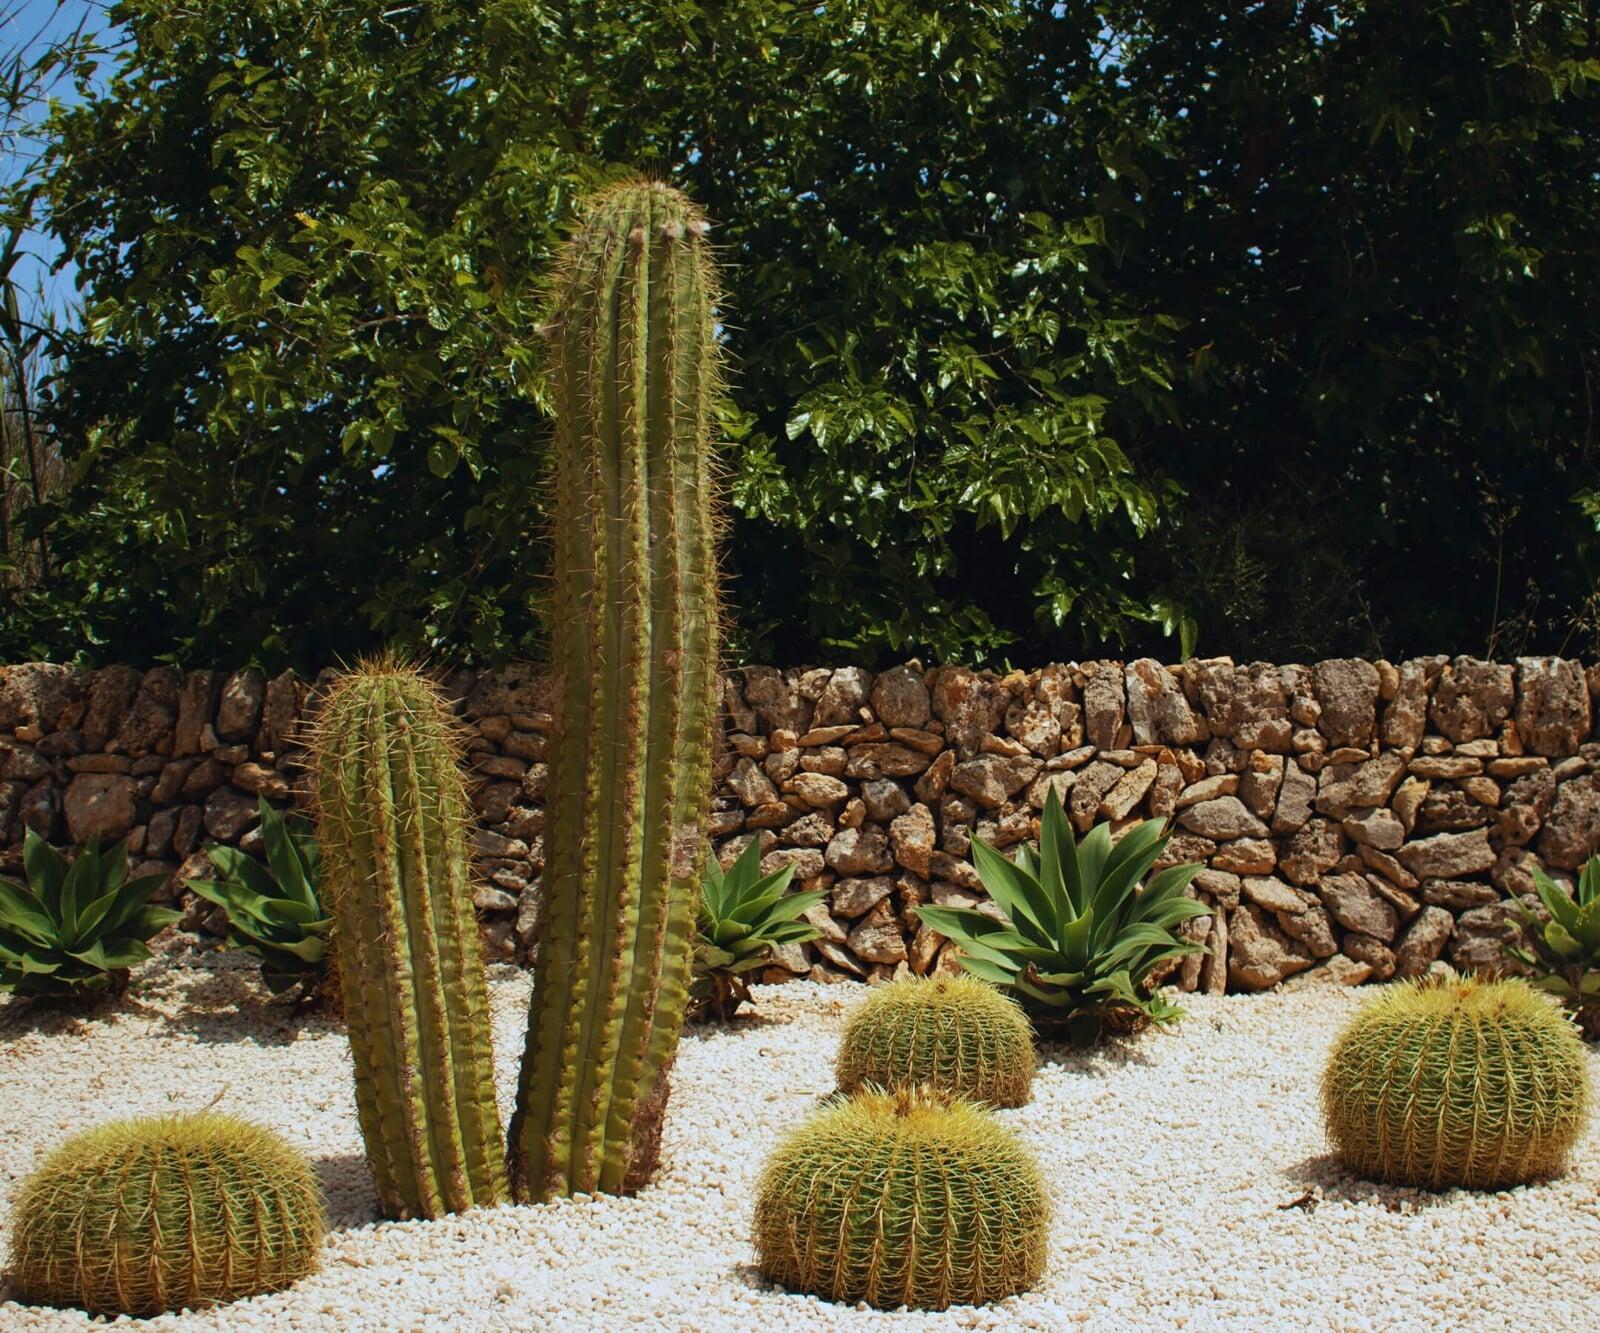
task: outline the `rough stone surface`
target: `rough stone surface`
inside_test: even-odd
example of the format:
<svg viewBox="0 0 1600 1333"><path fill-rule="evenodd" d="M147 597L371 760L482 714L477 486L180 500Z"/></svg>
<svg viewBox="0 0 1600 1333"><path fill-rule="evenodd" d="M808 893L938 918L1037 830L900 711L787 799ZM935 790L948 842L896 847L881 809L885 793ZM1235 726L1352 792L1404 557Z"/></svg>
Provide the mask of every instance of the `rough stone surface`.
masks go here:
<svg viewBox="0 0 1600 1333"><path fill-rule="evenodd" d="M1510 666L1425 656L1393 664L1342 659L1305 666L1211 660L1061 663L1008 674L908 663L875 674L856 667L739 668L722 676L722 729L708 832L724 865L754 841L768 870L790 864L799 885L830 892L822 944L787 946L770 971L841 982L956 969L955 951L915 918L918 903L959 901L995 913L970 860L974 837L1008 851L1037 835L1037 816L1054 790L1080 834L1106 820L1117 833L1147 817L1170 821L1173 832L1159 864L1201 863L1194 887L1210 914L1186 929L1205 951L1176 967L1170 984L1207 993L1288 976L1309 987L1395 972L1417 976L1459 957L1488 965L1505 942L1497 923L1508 898L1530 894L1536 865L1566 884L1600 840L1600 665L1531 657ZM0 875L20 872L20 840L30 827L59 843L129 834L134 854L157 866L204 868L206 845L222 840L259 855L258 795L280 806L301 798L304 731L327 683L248 671L107 666L93 673L27 664L0 668ZM537 934L553 698L535 669L452 674L446 688L465 722L483 892L479 904L493 954L525 953ZM181 869L164 896L183 898Z"/></svg>

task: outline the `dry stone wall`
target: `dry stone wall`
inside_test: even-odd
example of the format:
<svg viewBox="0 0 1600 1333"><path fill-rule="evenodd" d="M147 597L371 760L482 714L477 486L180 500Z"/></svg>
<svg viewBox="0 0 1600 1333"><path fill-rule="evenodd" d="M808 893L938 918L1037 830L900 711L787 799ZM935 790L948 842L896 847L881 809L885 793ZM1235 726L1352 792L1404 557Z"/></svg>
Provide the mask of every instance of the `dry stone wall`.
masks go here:
<svg viewBox="0 0 1600 1333"><path fill-rule="evenodd" d="M1461 968L1499 965L1534 863L1564 882L1600 844L1600 665L1537 657L1506 664L1438 656L1396 663L1341 659L1305 666L1208 660L1063 663L1009 675L906 664L875 675L858 668L747 668L727 674L711 834L725 864L758 839L766 869L792 862L799 883L828 892L811 916L822 935L813 945L787 947L763 978L872 979L955 967L953 950L914 917L920 903L982 906L988 901L969 861L973 836L1006 847L1032 837L1048 789L1055 788L1078 829L1159 816L1175 827L1166 859L1204 862L1193 891L1212 911L1189 926L1204 948L1172 978L1182 988L1216 991L1421 974L1441 959ZM258 846L256 797L290 803L300 779L300 734L321 687L286 674L108 667L92 674L34 663L0 670L0 869L15 872L26 827L64 844L128 835L135 859L169 871L175 900L213 842ZM533 670L454 675L447 683L468 728L485 937L498 957L523 957L537 932L550 702Z"/></svg>

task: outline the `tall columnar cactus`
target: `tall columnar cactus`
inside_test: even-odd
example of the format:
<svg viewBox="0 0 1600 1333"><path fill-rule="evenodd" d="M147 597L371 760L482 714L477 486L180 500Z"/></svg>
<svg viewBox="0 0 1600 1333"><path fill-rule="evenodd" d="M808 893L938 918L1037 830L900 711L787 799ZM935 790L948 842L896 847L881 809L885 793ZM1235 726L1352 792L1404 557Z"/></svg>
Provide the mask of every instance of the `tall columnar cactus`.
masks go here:
<svg viewBox="0 0 1600 1333"><path fill-rule="evenodd" d="M1346 1165L1359 1175L1381 1181L1433 1188L1502 1188L1558 1173L1583 1127L1588 1098L1586 1054L1574 1028L1552 1003L1519 980L1488 982L1471 978L1443 984L1397 983L1359 1012L1335 1043L1323 1078L1322 1097L1329 1134Z"/></svg>
<svg viewBox="0 0 1600 1333"><path fill-rule="evenodd" d="M112 1122L73 1136L50 1154L23 1184L13 1204L10 1274L17 1298L27 1303L76 1306L93 1313L144 1317L184 1307L197 1308L283 1288L316 1268L325 1231L321 1189L310 1163L278 1135L227 1115L203 1113Z"/></svg>
<svg viewBox="0 0 1600 1333"><path fill-rule="evenodd" d="M837 1058L839 1090L849 1094L866 1085L889 1089L922 1085L996 1106L1015 1107L1027 1103L1036 1066L1031 1024L1017 1003L984 981L964 975L904 979L873 990L850 1013Z"/></svg>
<svg viewBox="0 0 1600 1333"><path fill-rule="evenodd" d="M547 798L545 900L530 1024L512 1133L513 1185L519 1198L537 1200L579 1191L632 1192L654 1169L671 1065L687 1007L718 682L714 480L710 447L719 377L713 314L715 276L703 216L682 194L662 184L630 183L593 198L557 272L550 337L557 426L553 454L553 586L548 607L558 705Z"/></svg>
<svg viewBox="0 0 1600 1333"><path fill-rule="evenodd" d="M401 664L377 662L339 678L324 704L313 743L315 786L326 898L331 901L356 1084L359 1119L381 1207L393 1217L431 1217L507 1199L505 1156L493 1080L489 1007L466 840L470 811L461 770L456 723L434 683Z"/></svg>
<svg viewBox="0 0 1600 1333"><path fill-rule="evenodd" d="M818 1109L789 1134L767 1162L758 1185L754 1231L762 1274L786 1287L841 1302L933 1309L998 1300L1028 1290L1042 1274L1048 1246L1048 1196L1034 1158L992 1114L972 1104L919 1088L889 1093L869 1090Z"/></svg>

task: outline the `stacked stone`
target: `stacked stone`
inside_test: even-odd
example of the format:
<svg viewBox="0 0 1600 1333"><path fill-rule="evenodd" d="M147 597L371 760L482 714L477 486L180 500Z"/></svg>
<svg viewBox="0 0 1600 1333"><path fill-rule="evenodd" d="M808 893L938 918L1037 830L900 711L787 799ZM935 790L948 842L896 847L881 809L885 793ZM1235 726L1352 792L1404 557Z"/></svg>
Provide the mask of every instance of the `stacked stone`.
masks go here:
<svg viewBox="0 0 1600 1333"><path fill-rule="evenodd" d="M1193 660L1172 668L1151 660L1059 664L1009 675L906 664L887 671L747 668L724 677L724 739L710 831L724 865L758 839L766 871L793 862L797 882L828 894L810 916L822 935L813 945L787 947L763 978L872 979L956 968L955 954L913 912L922 903L984 907L988 902L969 860L974 835L1006 848L1030 837L1052 786L1081 834L1097 821L1173 820L1167 859L1204 862L1193 890L1213 911L1189 926L1204 946L1173 978L1184 989L1258 990L1287 980L1350 982L1422 973L1442 958L1462 967L1496 963L1515 930L1513 899L1531 895L1533 863L1563 881L1600 847L1600 667L1533 657L1508 665L1431 656L1395 664L1342 658L1309 666ZM174 898L213 842L258 847L256 795L288 805L301 779L297 738L319 688L290 675L109 667L88 675L50 664L0 668L0 868L15 873L26 827L64 845L128 835L135 860L172 872ZM517 670L453 676L476 787L479 906L493 955L524 958L537 930L550 702L538 674Z"/></svg>
<svg viewBox="0 0 1600 1333"><path fill-rule="evenodd" d="M924 902L982 907L987 901L968 858L973 835L1005 847L1034 836L1047 791L1054 786L1079 833L1106 819L1117 829L1147 817L1174 821L1166 860L1205 863L1193 890L1213 911L1189 927L1205 951L1185 961L1174 980L1184 989L1261 990L1298 975L1346 984L1422 973L1442 957L1461 967L1502 964L1501 945L1515 934L1513 898L1534 902L1529 866L1538 862L1560 881L1600 847L1600 746L1594 737L1600 670L1557 659L1522 659L1514 666L1436 656L1397 664L1341 659L1300 667L1201 659L1170 668L1151 659L1059 665L1009 674L902 666L874 678L862 671L746 669L725 681L728 740L712 827L725 863L759 838L766 870L792 862L797 880L830 896L809 915L823 935L814 945L788 947L764 980L802 973L818 980L874 979L955 967L944 940L918 923L913 909Z"/></svg>

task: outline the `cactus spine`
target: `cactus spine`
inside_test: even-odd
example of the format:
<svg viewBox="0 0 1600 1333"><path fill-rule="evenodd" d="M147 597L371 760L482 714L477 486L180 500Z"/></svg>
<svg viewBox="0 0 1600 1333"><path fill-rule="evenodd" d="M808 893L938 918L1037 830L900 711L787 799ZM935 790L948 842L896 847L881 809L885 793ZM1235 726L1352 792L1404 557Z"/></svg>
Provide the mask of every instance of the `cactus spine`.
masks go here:
<svg viewBox="0 0 1600 1333"><path fill-rule="evenodd" d="M1048 1245L1048 1196L1033 1157L991 1113L967 1102L918 1088L889 1093L869 1089L848 1100L837 1099L805 1119L778 1147L760 1175L755 1210L755 1241L761 1273L783 1286L839 1302L939 1310L954 1304L980 1304L1027 1291L1043 1272Z"/></svg>
<svg viewBox="0 0 1600 1333"><path fill-rule="evenodd" d="M679 192L660 184L629 183L592 199L556 277L551 337L556 418L552 513L554 540L550 628L558 702L547 803L546 912L536 959L537 979L511 1137L513 1188L526 1201L587 1191L630 1192L649 1180L657 1153L667 1083L688 999L718 680L711 432L719 372L713 320L715 278L702 215Z"/></svg>
<svg viewBox="0 0 1600 1333"><path fill-rule="evenodd" d="M324 704L314 740L315 792L327 893L333 909L343 996L355 1069L359 1120L381 1206L390 1217L429 1217L506 1200L504 1149L493 1081L489 1010L466 841L470 812L459 762L456 724L435 685L417 671L395 663L376 663L339 678Z"/></svg>
<svg viewBox="0 0 1600 1333"><path fill-rule="evenodd" d="M849 1094L866 1084L891 1089L921 1085L999 1107L1018 1107L1028 1101L1036 1062L1030 1022L1017 1003L975 976L956 975L906 979L875 989L855 1007L848 1020L837 1059L838 1087Z"/></svg>
<svg viewBox="0 0 1600 1333"><path fill-rule="evenodd" d="M320 1186L307 1159L274 1133L226 1115L204 1113L117 1121L75 1135L51 1153L23 1185L13 1205L10 1272L17 1299L26 1303L77 1306L91 1313L143 1317L181 1308L198 1308L283 1288L316 1268L325 1229Z"/></svg>
<svg viewBox="0 0 1600 1333"><path fill-rule="evenodd" d="M1361 1010L1336 1041L1323 1078L1322 1099L1329 1135L1348 1168L1361 1176L1380 1181L1432 1188L1501 1188L1559 1173L1584 1124L1588 1093L1585 1051L1575 1030L1552 1003L1519 980L1489 982L1470 978L1441 984L1396 984Z"/></svg>

